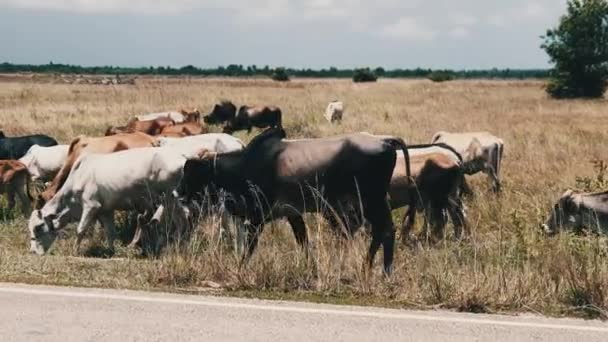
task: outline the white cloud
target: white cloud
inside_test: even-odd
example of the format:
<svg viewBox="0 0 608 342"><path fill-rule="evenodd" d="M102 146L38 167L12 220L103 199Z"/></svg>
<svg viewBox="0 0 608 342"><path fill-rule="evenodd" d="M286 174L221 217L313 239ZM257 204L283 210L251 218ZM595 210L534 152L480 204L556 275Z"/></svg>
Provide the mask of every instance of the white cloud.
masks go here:
<svg viewBox="0 0 608 342"><path fill-rule="evenodd" d="M417 18L409 17L403 17L394 23L385 27L381 30L381 34L386 37L394 39L414 41L432 41L437 35L436 31L420 22Z"/></svg>
<svg viewBox="0 0 608 342"><path fill-rule="evenodd" d="M522 11L522 15L526 17L534 18L543 16L547 11L546 10L542 5L536 2L529 2L523 7Z"/></svg>
<svg viewBox="0 0 608 342"><path fill-rule="evenodd" d="M449 36L456 39L463 39L469 36L470 35L470 31L467 28L463 27L456 27L448 31L448 36Z"/></svg>
<svg viewBox="0 0 608 342"><path fill-rule="evenodd" d="M452 23L458 26L462 26L467 27L472 26L478 23L478 21L479 21L477 17L471 14L467 13L454 13L449 16Z"/></svg>

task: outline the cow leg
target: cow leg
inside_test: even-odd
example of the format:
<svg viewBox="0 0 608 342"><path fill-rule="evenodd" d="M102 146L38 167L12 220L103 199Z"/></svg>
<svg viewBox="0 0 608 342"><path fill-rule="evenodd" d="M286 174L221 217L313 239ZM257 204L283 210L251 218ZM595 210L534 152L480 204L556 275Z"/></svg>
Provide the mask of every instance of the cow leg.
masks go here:
<svg viewBox="0 0 608 342"><path fill-rule="evenodd" d="M76 248L76 254L78 254L80 250L80 246L84 237L86 232L89 228L96 220L96 216L98 209L97 207L89 206L85 206L83 209L81 218L77 228L77 236L76 245L75 250Z"/></svg>
<svg viewBox="0 0 608 342"><path fill-rule="evenodd" d="M113 251L114 249L114 244L116 236L116 232L114 220L114 211L104 212L99 216L99 220L104 228L107 242L109 249Z"/></svg>
<svg viewBox="0 0 608 342"><path fill-rule="evenodd" d="M474 196L474 192L473 191L466 180L464 173L462 176L461 174L460 187L459 185L461 195L470 198Z"/></svg>
<svg viewBox="0 0 608 342"><path fill-rule="evenodd" d="M429 216L431 229L431 238L433 243L440 241L444 237L444 233L446 222L445 214L444 210L441 206L437 206L435 203L430 206Z"/></svg>
<svg viewBox="0 0 608 342"><path fill-rule="evenodd" d="M394 247L395 233L390 208L386 199L375 201L367 201L365 211L365 216L372 226L372 239L368 253L368 266L371 270L376 253L382 244L384 257L384 270L385 274L390 275L392 271L392 267L394 254Z"/></svg>
<svg viewBox="0 0 608 342"><path fill-rule="evenodd" d="M463 205L462 201L458 198L451 198L449 201L448 210L448 214L454 226L454 234L457 239L461 239L463 236L462 234L464 229L464 236L466 238L469 234L468 227L466 223L466 216Z"/></svg>
<svg viewBox="0 0 608 342"><path fill-rule="evenodd" d="M242 259L241 264L245 264L249 260L256 248L258 243L259 237L263 229L264 223L257 224L250 222L245 222L246 229L250 238L247 242L247 251Z"/></svg>
<svg viewBox="0 0 608 342"><path fill-rule="evenodd" d="M414 227L416 218L416 207L414 204L410 204L403 219L401 230L401 240L402 244L406 244L407 242L411 240L411 235L412 227Z"/></svg>
<svg viewBox="0 0 608 342"><path fill-rule="evenodd" d="M306 227L303 217L300 215L294 215L292 216L288 216L287 219L292 228L295 238L300 247L304 250L308 257L308 238L307 234Z"/></svg>
<svg viewBox="0 0 608 342"><path fill-rule="evenodd" d="M15 197L16 190L14 186L10 185L6 193L8 205L8 208L9 212L12 212L16 204Z"/></svg>
<svg viewBox="0 0 608 342"><path fill-rule="evenodd" d="M31 200L29 196L27 195L25 191L28 191L23 187L19 187L17 190L17 195L19 198L21 205L21 210L23 214L27 217L31 212Z"/></svg>

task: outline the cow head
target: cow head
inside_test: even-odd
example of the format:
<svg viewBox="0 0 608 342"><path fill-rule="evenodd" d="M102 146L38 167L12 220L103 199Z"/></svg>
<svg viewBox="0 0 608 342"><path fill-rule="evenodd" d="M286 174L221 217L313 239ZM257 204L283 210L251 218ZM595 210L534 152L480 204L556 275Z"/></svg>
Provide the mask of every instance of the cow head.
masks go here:
<svg viewBox="0 0 608 342"><path fill-rule="evenodd" d="M57 236L56 226L58 226L58 221L55 217L51 215L44 217L40 209L32 212L29 220L28 227L30 234L30 252L40 255L45 254L51 246Z"/></svg>
<svg viewBox="0 0 608 342"><path fill-rule="evenodd" d="M543 230L548 234L552 235L558 233L561 229L570 230L578 230L582 225L583 210L581 208L582 201L580 195L575 193L571 190L567 190L554 206L548 219L545 224L542 225Z"/></svg>
<svg viewBox="0 0 608 342"><path fill-rule="evenodd" d="M228 101L223 101L219 104L216 104L213 109L211 113L203 117L204 122L207 124L218 124L232 120L236 115L237 108L232 102Z"/></svg>
<svg viewBox="0 0 608 342"><path fill-rule="evenodd" d="M189 111L185 110L180 110L181 114L183 114L185 119L184 118L184 122L200 122L200 116L201 116L200 112L197 107Z"/></svg>
<svg viewBox="0 0 608 342"><path fill-rule="evenodd" d="M202 193L207 187L213 183L214 177L214 160L206 158L201 158L199 159L190 159L186 161L183 170L183 176L177 187L173 192L173 196L181 202L197 201L202 199Z"/></svg>
<svg viewBox="0 0 608 342"><path fill-rule="evenodd" d="M473 138L471 142L465 151L464 150L461 156L463 161L463 169L466 174L472 174L476 173L485 169L486 161L488 160L489 156L484 149L482 144L477 138Z"/></svg>

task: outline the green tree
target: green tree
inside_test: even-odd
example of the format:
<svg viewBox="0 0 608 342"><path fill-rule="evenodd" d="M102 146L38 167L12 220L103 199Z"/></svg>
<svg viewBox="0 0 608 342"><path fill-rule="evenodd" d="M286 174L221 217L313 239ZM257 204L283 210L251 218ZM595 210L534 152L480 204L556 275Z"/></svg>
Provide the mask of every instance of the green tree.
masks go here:
<svg viewBox="0 0 608 342"><path fill-rule="evenodd" d="M546 91L555 98L566 98L583 97L594 98L604 96L608 74L608 2L604 0L569 0L566 14L560 18L559 26L548 30L546 35L542 37L544 41L541 47L547 52L554 67L551 80Z"/></svg>
<svg viewBox="0 0 608 342"><path fill-rule="evenodd" d="M272 73L271 78L276 81L280 81L282 82L286 81L289 81L289 76L285 68L279 67L280 68L275 68L274 72Z"/></svg>
<svg viewBox="0 0 608 342"><path fill-rule="evenodd" d="M353 82L357 83L364 82L376 82L377 80L377 76L368 68L361 68L355 70L353 76Z"/></svg>

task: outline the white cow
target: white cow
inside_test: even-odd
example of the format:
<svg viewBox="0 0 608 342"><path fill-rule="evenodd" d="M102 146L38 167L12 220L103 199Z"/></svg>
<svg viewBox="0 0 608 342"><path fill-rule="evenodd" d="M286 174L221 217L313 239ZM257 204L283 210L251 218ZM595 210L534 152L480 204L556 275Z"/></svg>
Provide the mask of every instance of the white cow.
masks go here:
<svg viewBox="0 0 608 342"><path fill-rule="evenodd" d="M220 133L210 133L206 134L197 135L180 138L161 137L157 139L157 145L161 147L173 147L181 149L195 148L196 149L204 148L210 151L221 153L229 152L243 149L244 145L241 140L228 134Z"/></svg>
<svg viewBox="0 0 608 342"><path fill-rule="evenodd" d="M463 157L463 169L465 174L471 175L480 172L484 172L490 177L493 184L493 190L498 193L501 187L500 180L500 172L504 146L503 140L487 132L452 133L444 132L437 132L432 139L432 143L443 143L455 149ZM466 192L470 192L466 183L462 183Z"/></svg>
<svg viewBox="0 0 608 342"><path fill-rule="evenodd" d="M69 145L59 145L48 147L44 147L37 145L33 145L19 161L27 167L33 181L40 179L49 180L53 178L62 167L68 155Z"/></svg>
<svg viewBox="0 0 608 342"><path fill-rule="evenodd" d="M326 109L324 117L326 118L328 122L332 123L336 122L340 122L342 119L344 110L344 106L342 102L338 101L333 101L328 104L328 105Z"/></svg>
<svg viewBox="0 0 608 342"><path fill-rule="evenodd" d="M174 189L182 175L186 159L198 157L206 149L192 145L141 148L122 151L109 154L83 154L74 165L65 183L53 198L45 204L43 208L32 213L28 226L31 238L30 251L39 254L44 254L50 247L56 236L56 232L62 229L68 223L79 220L77 231L77 247L78 249L86 231L95 221L99 221L105 229L109 247L113 247L115 235L114 210L133 210L140 214L152 212L161 195L169 193ZM141 227L138 226L135 241L141 232Z"/></svg>

